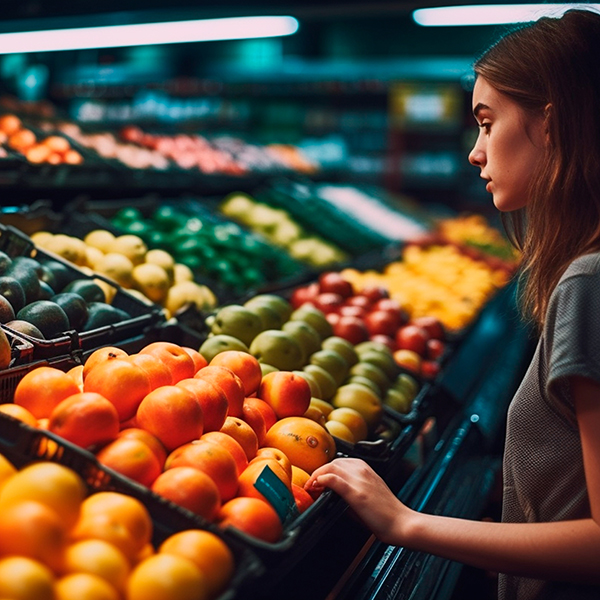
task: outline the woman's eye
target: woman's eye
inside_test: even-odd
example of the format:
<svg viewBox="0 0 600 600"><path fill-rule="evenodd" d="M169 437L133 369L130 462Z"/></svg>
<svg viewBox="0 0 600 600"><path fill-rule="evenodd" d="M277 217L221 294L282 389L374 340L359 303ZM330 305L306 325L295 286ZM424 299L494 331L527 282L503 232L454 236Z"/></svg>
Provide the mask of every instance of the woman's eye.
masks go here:
<svg viewBox="0 0 600 600"><path fill-rule="evenodd" d="M478 125L480 129L484 130L485 132L489 132L491 125L491 123L487 122L483 122Z"/></svg>

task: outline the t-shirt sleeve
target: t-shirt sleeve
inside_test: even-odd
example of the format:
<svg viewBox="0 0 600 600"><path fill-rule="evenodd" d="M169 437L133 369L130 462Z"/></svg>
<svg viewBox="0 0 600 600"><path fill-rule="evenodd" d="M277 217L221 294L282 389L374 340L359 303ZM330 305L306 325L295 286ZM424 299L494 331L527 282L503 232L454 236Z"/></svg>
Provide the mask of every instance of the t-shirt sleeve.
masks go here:
<svg viewBox="0 0 600 600"><path fill-rule="evenodd" d="M600 273L573 276L561 281L556 289L549 307L546 326L553 329L553 334L547 337L549 344L549 366L547 384L547 396L559 411L563 412L566 407L560 405L566 403L571 414L573 409L568 384L568 378L574 376L583 376L600 383Z"/></svg>

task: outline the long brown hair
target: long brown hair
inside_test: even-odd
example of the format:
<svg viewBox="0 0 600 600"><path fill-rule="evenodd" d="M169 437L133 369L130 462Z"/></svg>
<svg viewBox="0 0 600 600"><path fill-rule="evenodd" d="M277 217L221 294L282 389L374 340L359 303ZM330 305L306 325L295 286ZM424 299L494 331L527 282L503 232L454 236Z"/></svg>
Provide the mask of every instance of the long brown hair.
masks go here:
<svg viewBox="0 0 600 600"><path fill-rule="evenodd" d="M541 328L552 291L567 267L576 257L600 249L600 60L600 15L588 10L569 10L560 18L544 18L508 33L475 62L475 72L500 92L508 96L520 105L526 114L546 115L549 144L538 172L532 173L529 200L525 209L508 214L508 232L522 251L522 298L525 311Z"/></svg>

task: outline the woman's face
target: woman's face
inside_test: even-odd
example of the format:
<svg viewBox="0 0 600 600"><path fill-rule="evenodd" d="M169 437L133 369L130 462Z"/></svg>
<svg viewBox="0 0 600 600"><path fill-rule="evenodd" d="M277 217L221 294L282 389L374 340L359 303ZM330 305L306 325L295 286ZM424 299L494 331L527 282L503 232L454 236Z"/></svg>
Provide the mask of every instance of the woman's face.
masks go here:
<svg viewBox="0 0 600 600"><path fill-rule="evenodd" d="M502 212L512 211L525 207L528 202L528 186L532 176L542 157L546 146L545 122L543 116L535 117L530 116L515 102L507 96L499 92L480 76L476 80L473 93L473 113L480 128L478 138L469 156L469 162L481 169L480 177L487 181L486 190L492 194L495 206Z"/></svg>

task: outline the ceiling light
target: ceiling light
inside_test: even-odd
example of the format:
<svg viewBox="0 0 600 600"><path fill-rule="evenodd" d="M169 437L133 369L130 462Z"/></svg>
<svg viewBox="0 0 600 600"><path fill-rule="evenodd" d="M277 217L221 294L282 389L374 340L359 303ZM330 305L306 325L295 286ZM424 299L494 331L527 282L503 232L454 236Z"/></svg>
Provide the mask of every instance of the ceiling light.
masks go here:
<svg viewBox="0 0 600 600"><path fill-rule="evenodd" d="M61 29L55 29L40 31L14 32L0 34L0 54L56 51L180 43L240 39L275 37L290 35L298 30L299 25L297 20L290 16L262 16L258 17L239 17L139 24Z"/></svg>
<svg viewBox="0 0 600 600"><path fill-rule="evenodd" d="M413 11L412 16L416 23L423 26L459 26L508 24L534 21L543 16L559 17L567 10L573 8L580 8L600 11L600 4L585 4L563 3L559 4L542 3L538 4L500 4L453 6L420 9Z"/></svg>

